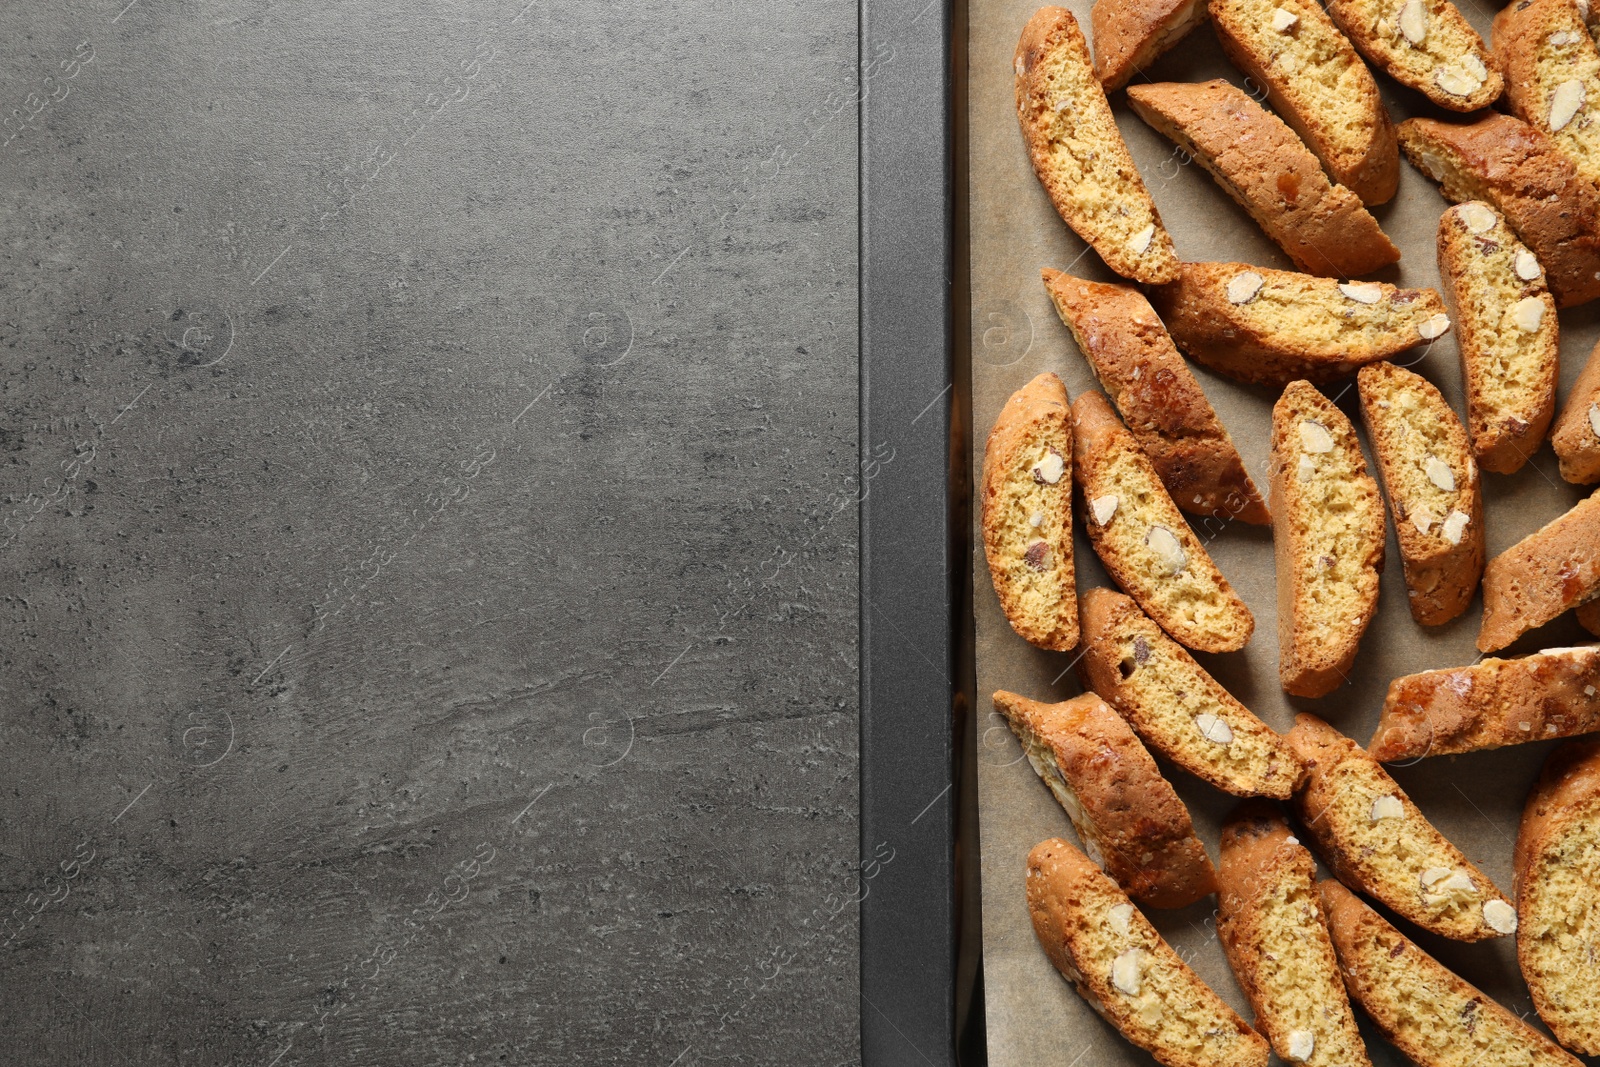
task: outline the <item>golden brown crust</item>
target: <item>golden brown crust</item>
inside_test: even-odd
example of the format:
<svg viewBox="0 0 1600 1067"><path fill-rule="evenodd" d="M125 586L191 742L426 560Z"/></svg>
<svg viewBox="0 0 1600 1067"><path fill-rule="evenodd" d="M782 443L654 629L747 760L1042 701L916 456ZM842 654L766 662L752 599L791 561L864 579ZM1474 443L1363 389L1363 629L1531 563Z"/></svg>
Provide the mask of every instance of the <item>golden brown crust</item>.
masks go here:
<svg viewBox="0 0 1600 1067"><path fill-rule="evenodd" d="M1390 683L1378 726L1367 750L1376 760L1391 762L1489 749L1583 733L1600 728L1600 646L1569 649L1554 649L1511 660L1490 657L1465 667L1427 671L1397 678Z"/></svg>
<svg viewBox="0 0 1600 1067"><path fill-rule="evenodd" d="M1366 274L1398 261L1401 255L1354 192L1328 181L1318 160L1284 122L1226 81L1216 80L1203 83L1160 83L1131 86L1127 94L1136 114L1195 158L1304 272L1346 278Z"/></svg>
<svg viewBox="0 0 1600 1067"><path fill-rule="evenodd" d="M1468 608L1483 571L1485 555L1481 483L1463 427L1437 388L1421 376L1386 361L1363 368L1357 376L1361 408L1384 487L1401 554L1411 613L1420 625L1439 625L1456 617ZM1453 544L1443 529L1446 518L1457 509L1468 518ZM1436 466L1430 477L1428 461L1414 454L1423 447L1446 468L1442 474ZM1449 482L1454 488L1445 492L1435 478Z"/></svg>
<svg viewBox="0 0 1600 1067"><path fill-rule="evenodd" d="M994 707L1005 716L1022 743L1032 765L1070 816L1085 852L1105 869L1131 897L1154 908L1184 907L1216 890L1216 871L1195 833L1189 812L1127 723L1098 696L1089 692L1062 703L1045 704L1003 691L993 694Z"/></svg>
<svg viewBox="0 0 1600 1067"><path fill-rule="evenodd" d="M1138 72L1148 66L1206 19L1206 0L1096 0L1090 12L1095 70L1107 92L1121 88Z"/></svg>
<svg viewBox="0 0 1600 1067"><path fill-rule="evenodd" d="M1475 941L1502 936L1511 931L1491 925L1494 909L1511 904L1478 869L1425 818L1385 769L1357 744L1317 717L1301 713L1286 738L1306 769L1306 778L1294 801L1299 822L1316 844L1318 854L1342 882L1361 890L1423 928L1452 940ZM1446 878L1463 880L1451 885Z"/></svg>
<svg viewBox="0 0 1600 1067"><path fill-rule="evenodd" d="M1022 32L1015 56L1016 110L1035 171L1065 223L1090 244L1113 271L1146 284L1166 283L1176 275L1178 260L1169 236L1117 128L1100 82L1095 76L1085 40L1073 15L1062 7L1042 7L1032 18Z"/></svg>
<svg viewBox="0 0 1600 1067"><path fill-rule="evenodd" d="M1301 777L1301 768L1282 737L1250 712L1207 673L1181 646L1166 636L1130 598L1107 588L1090 589L1081 600L1084 647L1077 664L1083 683L1111 703L1148 745L1175 764L1227 793L1287 798Z"/></svg>
<svg viewBox="0 0 1600 1067"><path fill-rule="evenodd" d="M1210 11L1217 36L1231 63L1264 88L1274 109L1322 161L1329 175L1370 205L1390 201L1398 187L1399 165L1395 128L1382 103L1372 75L1348 41L1314 0L1211 0ZM1297 20L1289 35L1272 29L1272 13L1277 6L1294 15Z"/></svg>
<svg viewBox="0 0 1600 1067"><path fill-rule="evenodd" d="M1574 306L1600 296L1600 191L1579 175L1573 165L1542 132L1514 117L1492 113L1472 124L1454 124L1419 118L1408 119L1399 126L1400 143L1408 158L1429 177L1440 182L1443 195L1453 202L1484 200L1496 208L1519 238L1534 253L1545 272L1547 285L1561 308Z"/></svg>
<svg viewBox="0 0 1600 1067"><path fill-rule="evenodd" d="M1494 55L1506 74L1506 97L1512 114L1545 132L1587 180L1600 186L1600 141L1592 127L1600 100L1600 51L1585 24L1582 11L1573 0L1519 0L1506 6L1494 19L1492 33ZM1576 81L1582 88L1578 109L1565 118L1558 130L1552 120L1552 112L1560 109L1555 98L1558 87L1565 81Z"/></svg>
<svg viewBox="0 0 1600 1067"><path fill-rule="evenodd" d="M1536 1067L1579 1067L1581 1062L1420 949L1347 888L1329 879L1319 884L1327 912L1329 927L1348 991L1387 1040L1422 1067L1467 1067L1471 1064Z"/></svg>
<svg viewBox="0 0 1600 1067"><path fill-rule="evenodd" d="M1069 652L1078 642L1071 508L1072 425L1066 390L1058 377L1047 372L1037 376L1008 400L987 439L983 471L982 524L985 550L995 590L1009 623L1021 637L1042 648ZM1061 470L1038 465L1047 454L1061 460ZM1033 514L1042 516L1037 528L1030 523ZM1046 545L1042 553L1034 543Z"/></svg>
<svg viewBox="0 0 1600 1067"><path fill-rule="evenodd" d="M1184 263L1176 281L1152 290L1150 299L1180 350L1211 369L1243 382L1279 387L1299 379L1321 384L1351 374L1364 365L1391 357L1433 338L1447 329L1445 306L1433 289L1400 289L1384 283L1366 282L1344 285L1333 279L1236 263ZM1373 296L1370 302L1348 295Z"/></svg>
<svg viewBox="0 0 1600 1067"><path fill-rule="evenodd" d="M1376 612L1385 547L1385 523L1380 493L1368 471L1353 427L1341 411L1307 382L1292 382L1273 409L1270 485L1277 587L1280 683L1287 693L1318 698L1337 688L1347 678L1361 639Z"/></svg>
<svg viewBox="0 0 1600 1067"><path fill-rule="evenodd" d="M1222 827L1217 931L1230 965L1255 1014L1255 1027L1266 1034L1284 1061L1362 1067L1369 1064L1340 976L1316 884L1315 863L1307 849L1292 835L1279 804L1254 799L1237 806ZM1296 1031L1311 1038L1312 1060L1295 1054Z"/></svg>
<svg viewBox="0 0 1600 1067"><path fill-rule="evenodd" d="M1148 458L1100 393L1086 392L1074 404L1074 477L1082 491L1089 539L1109 575L1168 633L1189 647L1208 652L1236 651L1247 643L1254 629L1253 616L1211 559L1170 498ZM1110 511L1101 514L1106 501Z"/></svg>
<svg viewBox="0 0 1600 1067"><path fill-rule="evenodd" d="M1481 652L1491 652L1505 647L1522 635L1600 594L1600 490L1489 561L1483 576L1484 613L1476 646Z"/></svg>
<svg viewBox="0 0 1600 1067"><path fill-rule="evenodd" d="M1069 327L1080 349L1179 508L1223 523L1235 517L1247 523L1268 524L1271 517L1229 434L1218 419L1202 389L1144 296L1132 287L1091 282L1046 268L1041 274L1061 320Z"/></svg>
<svg viewBox="0 0 1600 1067"><path fill-rule="evenodd" d="M1266 1067L1270 1046L1186 966L1110 878L1064 839L1050 839L1035 846L1028 856L1027 898L1034 931L1051 962L1092 1008L1129 1039L1168 1067ZM1120 990L1113 980L1115 960L1127 953L1132 985ZM1124 933L1110 913L1123 906Z"/></svg>
<svg viewBox="0 0 1600 1067"><path fill-rule="evenodd" d="M1565 480L1578 484L1592 484L1600 480L1600 343L1596 344L1575 383L1551 435L1551 443L1558 457L1561 475Z"/></svg>
<svg viewBox="0 0 1600 1067"><path fill-rule="evenodd" d="M1465 113L1488 107L1499 98L1505 85L1496 63L1478 34L1450 0L1417 0L1412 9L1372 0L1330 0L1327 12L1365 57L1403 85L1422 93L1440 107ZM1421 39L1413 45L1405 30L1421 31Z"/></svg>

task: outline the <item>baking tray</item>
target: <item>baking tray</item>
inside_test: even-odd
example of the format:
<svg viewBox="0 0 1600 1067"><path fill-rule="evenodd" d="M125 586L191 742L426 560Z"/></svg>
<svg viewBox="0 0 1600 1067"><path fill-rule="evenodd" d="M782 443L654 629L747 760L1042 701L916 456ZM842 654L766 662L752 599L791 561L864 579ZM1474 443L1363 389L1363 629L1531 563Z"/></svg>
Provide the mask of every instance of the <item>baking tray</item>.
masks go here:
<svg viewBox="0 0 1600 1067"><path fill-rule="evenodd" d="M1025 857L1035 842L1054 836L1077 840L1065 814L1037 778L987 695L1002 687L1041 699L1065 699L1079 692L1070 655L1035 650L1011 632L1000 611L977 540L970 540L978 701L973 718L981 834L982 976L988 1059L997 1066L1153 1063L1094 1014L1049 965L1032 932L1023 896ZM1039 5L1028 0L969 0L967 25L968 178L972 434L967 441L969 468L980 470L984 435L1009 394L1044 369L1059 373L1073 397L1097 384L1043 290L1038 270L1045 265L1101 281L1115 278L1058 217L1030 169L1013 103L1013 52L1022 27ZM1242 653L1196 657L1245 704L1281 732L1302 709L1323 717L1363 744L1370 738L1389 681L1400 674L1475 662L1481 598L1459 620L1427 631L1410 620L1392 528L1378 613L1361 645L1350 683L1321 700L1289 699L1278 686L1271 532L1263 527L1194 520L1197 532L1256 616L1256 634ZM1524 797L1552 743L1539 743L1487 753L1429 759L1390 770L1431 820L1504 890L1511 890L1511 851ZM1184 260L1235 260L1292 270L1292 264L1208 175L1131 114L1120 92L1111 102L1129 147ZM1516 475L1483 474L1488 553L1498 553L1576 503L1587 492L1562 481L1547 445ZM1439 286L1433 239L1445 203L1432 183L1404 163L1399 195L1373 212L1403 252L1403 262L1373 277L1412 286ZM1536 1020L1516 966L1512 938L1466 946L1406 929L1423 947L1512 1010ZM1184 959L1247 1019L1251 1017L1217 943L1212 899L1183 910L1146 912ZM1194 367L1259 486L1265 491L1272 392L1241 385ZM1218 76L1261 96L1224 58L1210 27L1201 27L1144 73L1150 81L1199 81ZM1600 303L1562 312L1562 401L1600 333ZM1215 859L1219 824L1237 800L1166 766ZM1454 333L1400 358L1437 384L1460 414L1464 407ZM1568 617L1527 635L1501 656L1590 641ZM1380 89L1396 121L1415 115L1450 116L1379 74ZM1080 530L1076 543L1079 591L1110 583ZM1361 1021L1370 1053L1378 1067L1408 1062ZM1353 382L1325 389L1360 428ZM1495 9L1466 0L1463 11L1486 39ZM1087 31L1090 0L1066 3Z"/></svg>

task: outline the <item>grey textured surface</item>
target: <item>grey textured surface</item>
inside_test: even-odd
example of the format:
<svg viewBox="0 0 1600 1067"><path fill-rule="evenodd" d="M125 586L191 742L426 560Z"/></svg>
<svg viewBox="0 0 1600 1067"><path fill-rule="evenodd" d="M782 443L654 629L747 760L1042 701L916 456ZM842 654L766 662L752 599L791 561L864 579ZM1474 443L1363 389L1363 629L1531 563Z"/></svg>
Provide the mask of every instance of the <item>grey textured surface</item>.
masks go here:
<svg viewBox="0 0 1600 1067"><path fill-rule="evenodd" d="M857 1058L857 353L856 10L854 5L434 3L115 2L0 6L2 141L0 532L0 732L1 1059L38 1064L841 1063Z"/></svg>

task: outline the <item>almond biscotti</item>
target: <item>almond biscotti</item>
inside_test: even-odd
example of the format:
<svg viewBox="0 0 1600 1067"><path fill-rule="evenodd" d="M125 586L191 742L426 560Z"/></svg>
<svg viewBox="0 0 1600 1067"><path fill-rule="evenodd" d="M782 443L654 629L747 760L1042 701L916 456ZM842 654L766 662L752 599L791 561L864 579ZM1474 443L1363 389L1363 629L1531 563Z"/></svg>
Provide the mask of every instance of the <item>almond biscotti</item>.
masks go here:
<svg viewBox="0 0 1600 1067"><path fill-rule="evenodd" d="M1326 1067L1367 1067L1370 1063L1350 1007L1326 925L1312 855L1292 834L1277 804L1254 799L1239 806L1222 827L1217 932L1234 973L1255 1012L1255 1027L1266 1035L1283 1061Z"/></svg>
<svg viewBox="0 0 1600 1067"><path fill-rule="evenodd" d="M1057 376L1047 372L1034 378L1007 401L987 440L983 470L982 526L985 551L995 591L1012 629L1031 643L1045 649L1068 652L1078 644L1078 631L1071 513L1073 433L1066 389Z"/></svg>
<svg viewBox="0 0 1600 1067"><path fill-rule="evenodd" d="M1175 502L1184 511L1225 521L1233 517L1252 524L1268 524L1271 517L1231 438L1146 298L1131 286L1096 283L1046 268L1042 272L1045 285L1060 317Z"/></svg>
<svg viewBox="0 0 1600 1067"><path fill-rule="evenodd" d="M1541 131L1511 116L1492 114L1465 126L1416 117L1400 125L1400 143L1410 161L1440 185L1442 194L1453 202L1484 200L1502 214L1513 233L1533 252L1559 308L1574 306L1600 296L1600 191L1581 177L1572 164Z"/></svg>
<svg viewBox="0 0 1600 1067"><path fill-rule="evenodd" d="M1099 392L1082 393L1074 405L1074 474L1087 509L1085 523L1090 541L1109 575L1169 634L1191 648L1209 652L1235 651L1247 643L1254 629L1254 617L1218 569L1169 496L1150 461Z"/></svg>
<svg viewBox="0 0 1600 1067"><path fill-rule="evenodd" d="M1454 313L1467 402L1468 421L1473 451L1482 467L1498 473L1515 473L1538 447L1553 416L1559 371L1557 314L1537 258L1513 234L1498 211L1483 201L1465 201L1445 211L1439 220L1437 254L1444 291Z"/></svg>
<svg viewBox="0 0 1600 1067"><path fill-rule="evenodd" d="M1315 716L1299 714L1287 740L1307 769L1306 781L1294 800L1300 822L1316 844L1319 855L1340 880L1378 899L1401 916L1440 936L1467 942L1512 934L1516 927L1516 913L1507 897L1426 819L1380 764L1352 741Z"/></svg>
<svg viewBox="0 0 1600 1067"><path fill-rule="evenodd" d="M1551 649L1512 660L1489 657L1469 666L1420 672L1391 681L1377 728L1368 746L1369 755L1383 762L1409 761L1432 755L1456 754L1574 735L1600 729L1600 646Z"/></svg>
<svg viewBox="0 0 1600 1067"><path fill-rule="evenodd" d="M1512 114L1545 132L1588 181L1600 186L1600 51L1585 24L1584 15L1575 0L1518 0L1503 9L1494 20L1492 34L1495 57L1507 74L1506 95Z"/></svg>
<svg viewBox="0 0 1600 1067"><path fill-rule="evenodd" d="M1504 648L1523 634L1600 595L1600 490L1489 561L1483 579L1484 615L1476 644L1480 651L1489 652Z"/></svg>
<svg viewBox="0 0 1600 1067"><path fill-rule="evenodd" d="M1270 1047L1188 967L1110 878L1066 840L1052 839L1040 843L1028 854L1027 901L1035 933L1051 962L1085 1000L1127 1039L1169 1067L1266 1067Z"/></svg>
<svg viewBox="0 0 1600 1067"><path fill-rule="evenodd" d="M1592 484L1600 480L1600 343L1591 352L1551 433L1551 444L1558 457L1561 476L1567 481L1579 484Z"/></svg>
<svg viewBox="0 0 1600 1067"><path fill-rule="evenodd" d="M1450 0L1403 0L1398 5L1377 0L1329 0L1328 13L1365 57L1400 83L1423 94L1440 107L1465 113L1487 107L1499 98L1504 87L1502 76L1482 39Z"/></svg>
<svg viewBox="0 0 1600 1067"><path fill-rule="evenodd" d="M1230 61L1265 90L1273 107L1322 161L1329 175L1370 205L1390 201L1397 188L1399 167L1395 128L1381 101L1373 77L1352 46L1319 5L1311 0L1211 0L1209 11L1220 42Z"/></svg>
<svg viewBox="0 0 1600 1067"><path fill-rule="evenodd" d="M1283 738L1250 712L1145 615L1129 597L1104 588L1090 590L1081 601L1084 647L1077 666L1084 684L1112 704L1147 744L1173 763L1222 790L1241 796L1262 795L1282 799L1288 797L1301 776L1301 768Z"/></svg>
<svg viewBox="0 0 1600 1067"><path fill-rule="evenodd" d="M1180 908L1216 891L1216 871L1195 833L1189 812L1127 723L1098 696L1089 692L1062 703L1044 704L1002 690L993 695L994 708L1004 715L1023 747L1030 763L1069 815L1086 854L1101 866L1132 898L1155 908Z"/></svg>
<svg viewBox="0 0 1600 1067"><path fill-rule="evenodd" d="M1345 680L1364 632L1375 614L1385 550L1385 523L1379 490L1367 469L1353 426L1340 410L1307 382L1292 382L1273 409L1270 492L1274 526L1281 684L1286 693L1314 698L1328 694Z"/></svg>
<svg viewBox="0 0 1600 1067"><path fill-rule="evenodd" d="M1327 879L1320 884L1331 933L1348 989L1386 1039L1421 1067L1580 1067L1580 1061L1423 951L1343 885Z"/></svg>
<svg viewBox="0 0 1600 1067"><path fill-rule="evenodd" d="M1065 222L1118 274L1148 284L1160 284L1175 277L1179 263L1170 238L1123 141L1093 66L1082 34L1072 14L1062 7L1041 7L1023 30L1015 56L1016 105L1023 133L1036 174Z"/></svg>
<svg viewBox="0 0 1600 1067"><path fill-rule="evenodd" d="M1168 82L1131 86L1127 97L1137 115L1196 159L1304 272L1335 277L1355 277L1397 262L1401 255L1354 192L1328 181L1318 160L1286 124L1239 89L1220 79L1198 84Z"/></svg>
<svg viewBox="0 0 1600 1067"><path fill-rule="evenodd" d="M1600 992L1593 980L1596 945L1600 943L1600 740L1569 741L1552 752L1524 808L1514 859L1519 916L1518 962L1539 1016L1564 1046L1587 1056L1600 1055Z"/></svg>
<svg viewBox="0 0 1600 1067"><path fill-rule="evenodd" d="M1186 354L1216 371L1243 382L1279 387L1298 379L1322 383L1347 375L1367 364L1390 357L1443 335L1451 326L1442 299L1433 289L1402 289L1380 282L1347 282L1238 263L1184 263L1176 281L1153 290L1150 299L1175 342Z"/></svg>
<svg viewBox="0 0 1600 1067"><path fill-rule="evenodd" d="M1481 485L1465 432L1455 414L1436 387L1421 376L1386 361L1363 368L1357 377L1361 408L1386 494L1401 554L1411 613L1420 625L1439 625L1456 617L1468 608L1483 571L1485 554Z"/></svg>
<svg viewBox="0 0 1600 1067"><path fill-rule="evenodd" d="M1147 67L1206 19L1206 0L1096 0L1090 14L1093 42L1094 67L1106 93L1121 88L1138 72Z"/></svg>

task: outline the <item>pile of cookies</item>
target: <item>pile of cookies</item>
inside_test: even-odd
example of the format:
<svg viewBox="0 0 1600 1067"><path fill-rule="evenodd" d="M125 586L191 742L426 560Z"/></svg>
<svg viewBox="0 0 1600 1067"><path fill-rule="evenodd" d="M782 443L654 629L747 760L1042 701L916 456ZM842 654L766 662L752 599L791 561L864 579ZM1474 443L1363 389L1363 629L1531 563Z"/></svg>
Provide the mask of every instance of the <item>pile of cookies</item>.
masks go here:
<svg viewBox="0 0 1600 1067"><path fill-rule="evenodd" d="M1412 618L1433 627L1459 617L1482 589L1481 652L1496 652L1567 611L1600 636L1600 491L1487 562L1480 468L1511 474L1549 437L1568 482L1600 483L1600 346L1557 417L1558 311L1600 297L1600 15L1583 0L1516 0L1496 17L1490 47L1445 0L1097 0L1092 49L1068 10L1044 7L1026 25L1015 55L1016 110L1035 172L1062 218L1127 284L1103 284L1045 268L1048 294L1103 390L1070 398L1057 375L1042 373L1009 398L987 441L981 487L982 540L998 600L1015 633L1040 648L1071 653L1086 693L1059 704L994 694L1033 769L1066 811L1082 846L1048 839L1029 854L1026 887L1035 932L1048 958L1105 1019L1164 1064L1260 1067L1269 1057L1331 1067L1369 1064L1351 1001L1395 1047L1425 1067L1567 1064L1600 1052L1600 991L1589 975L1600 954L1600 740L1568 740L1554 750L1525 806L1508 897L1424 816L1383 764L1600 732L1600 644L1405 676L1391 682L1377 731L1365 748L1309 713L1282 736L1246 708L1191 655L1243 649L1256 624L1184 514L1272 526L1281 689L1297 697L1325 697L1346 680L1377 607L1388 523L1394 523ZM1271 111L1229 83L1141 83L1125 90L1134 112L1200 163L1301 270L1181 261L1113 120L1107 97L1206 20L1236 67L1262 89ZM1395 196L1403 153L1445 196L1436 239L1443 293L1358 279L1401 258L1369 208ZM1428 955L1362 898L1435 935L1467 942L1514 935L1523 977L1554 1042ZM1257 1017L1252 1029L1185 964L1138 908L1180 908L1216 893L1221 945ZM1257 486L1185 359L1275 393L1267 493ZM1216 866L1153 754L1243 801L1224 825ZM1462 359L1466 424L1429 380L1391 360L1454 329ZM1390 121L1369 65L1464 119ZM1369 471L1354 424L1318 387L1353 377L1377 471ZM1077 590L1072 514L1117 589Z"/></svg>

